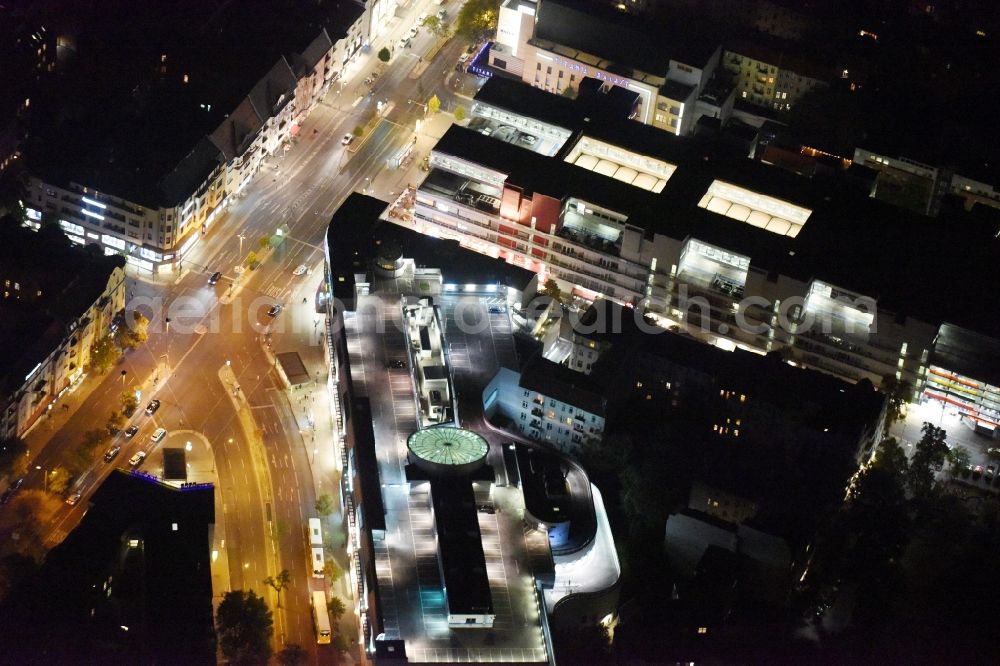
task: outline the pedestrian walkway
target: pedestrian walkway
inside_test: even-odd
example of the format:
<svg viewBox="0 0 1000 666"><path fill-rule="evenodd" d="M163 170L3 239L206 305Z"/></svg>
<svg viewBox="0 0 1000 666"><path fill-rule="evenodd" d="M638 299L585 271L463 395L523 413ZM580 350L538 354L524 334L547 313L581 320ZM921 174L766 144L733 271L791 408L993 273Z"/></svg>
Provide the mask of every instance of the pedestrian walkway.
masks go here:
<svg viewBox="0 0 1000 666"><path fill-rule="evenodd" d="M367 192L373 196L392 202L409 186L415 186L423 180L425 173L420 170L421 163L455 120L450 113L441 112L429 116L421 122L420 129L415 133L416 141L411 158L405 167L396 169L382 168L372 180Z"/></svg>

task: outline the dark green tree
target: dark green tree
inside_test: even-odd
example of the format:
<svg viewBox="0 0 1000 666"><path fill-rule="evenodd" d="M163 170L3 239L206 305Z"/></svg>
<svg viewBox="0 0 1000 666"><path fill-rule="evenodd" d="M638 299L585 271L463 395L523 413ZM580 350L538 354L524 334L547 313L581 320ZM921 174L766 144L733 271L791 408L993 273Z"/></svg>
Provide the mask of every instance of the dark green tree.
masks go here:
<svg viewBox="0 0 1000 666"><path fill-rule="evenodd" d="M113 434L118 432L126 424L127 420L125 416L121 412L113 411L110 415L107 422L107 428L109 432Z"/></svg>
<svg viewBox="0 0 1000 666"><path fill-rule="evenodd" d="M377 55L378 58L381 62L386 63L391 59L391 53L387 47L382 47Z"/></svg>
<svg viewBox="0 0 1000 666"><path fill-rule="evenodd" d="M273 623L272 612L268 609L264 599L258 596L253 591L235 590L226 593L219 605L216 614L216 626L219 642L223 655L232 662L266 664L271 654L270 638L273 631Z"/></svg>
<svg viewBox="0 0 1000 666"><path fill-rule="evenodd" d="M123 391L120 397L122 407L122 411L126 416L130 416L134 412L138 405L138 399L137 399L134 391Z"/></svg>
<svg viewBox="0 0 1000 666"><path fill-rule="evenodd" d="M274 576L269 576L264 579L263 583L273 588L276 592L278 596L278 601L277 608L281 608L281 592L289 585L291 580L289 571L286 568Z"/></svg>
<svg viewBox="0 0 1000 666"><path fill-rule="evenodd" d="M952 475L956 475L970 466L971 459L969 450L963 446L956 446L948 452L947 458L952 466L951 471Z"/></svg>
<svg viewBox="0 0 1000 666"><path fill-rule="evenodd" d="M459 11L454 24L455 34L476 42L482 41L491 38L496 32L499 13L500 0L467 0Z"/></svg>
<svg viewBox="0 0 1000 666"><path fill-rule="evenodd" d="M318 497L315 503L315 509L318 514L323 517L326 517L332 514L335 509L333 499L329 494L323 494Z"/></svg>
<svg viewBox="0 0 1000 666"><path fill-rule="evenodd" d="M897 474L902 478L907 473L908 465L906 454L895 438L891 437L887 437L880 442L878 450L873 461L873 465L886 470L893 474Z"/></svg>
<svg viewBox="0 0 1000 666"><path fill-rule="evenodd" d="M307 660L307 653L300 645L293 643L289 643L280 651L276 655L278 662L284 666L297 666L301 664L305 664Z"/></svg>
<svg viewBox="0 0 1000 666"><path fill-rule="evenodd" d="M540 290L540 294L548 296L557 301L563 301L564 295L559 286L558 281L554 278L548 278Z"/></svg>
<svg viewBox="0 0 1000 666"><path fill-rule="evenodd" d="M110 335L105 335L95 342L91 350L90 362L93 369L102 375L105 372L118 360L120 353L114 341Z"/></svg>
<svg viewBox="0 0 1000 666"><path fill-rule="evenodd" d="M423 24L429 31L437 37L444 37L448 35L448 26L435 15L431 15L426 18Z"/></svg>
<svg viewBox="0 0 1000 666"><path fill-rule="evenodd" d="M903 417L903 409L912 396L912 386L907 382L898 380L894 374L889 374L883 377L880 387L880 391L887 396L886 416L883 431L883 436L887 435L891 426Z"/></svg>
<svg viewBox="0 0 1000 666"><path fill-rule="evenodd" d="M906 478L907 486L914 497L923 500L928 498L935 490L935 472L941 469L948 453L948 447L946 443L946 431L926 421L921 428L922 437L916 444L914 452L911 458Z"/></svg>
<svg viewBox="0 0 1000 666"><path fill-rule="evenodd" d="M65 467L61 466L57 466L51 472L45 471L48 475L47 488L49 492L58 495L62 495L66 493L72 480L72 473Z"/></svg>
<svg viewBox="0 0 1000 666"><path fill-rule="evenodd" d="M324 564L324 575L328 576L333 581L335 581L343 575L343 571L334 560L332 557L326 557Z"/></svg>
<svg viewBox="0 0 1000 666"><path fill-rule="evenodd" d="M345 603L338 597L333 597L327 600L327 607L328 611L333 618L336 623L346 611Z"/></svg>

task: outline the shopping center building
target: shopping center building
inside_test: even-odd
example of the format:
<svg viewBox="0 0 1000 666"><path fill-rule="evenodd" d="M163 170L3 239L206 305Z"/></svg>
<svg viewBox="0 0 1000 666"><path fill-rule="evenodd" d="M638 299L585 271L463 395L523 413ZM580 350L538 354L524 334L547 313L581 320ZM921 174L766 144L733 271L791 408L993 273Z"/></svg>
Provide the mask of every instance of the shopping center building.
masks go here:
<svg viewBox="0 0 1000 666"><path fill-rule="evenodd" d="M333 215L326 239L329 387L337 418L337 446L342 460L343 507L348 529L349 575L362 628L361 645L374 663L492 662L503 663L552 663L551 627L612 622L617 604L620 568L602 498L581 467L561 455L489 426L484 419L483 389L498 369L517 366L510 312L538 289L536 273L379 219L388 202L355 193Z"/></svg>
<svg viewBox="0 0 1000 666"><path fill-rule="evenodd" d="M525 85L493 76L476 96L467 124L452 126L431 152L429 173L417 189L413 216L395 217L394 221L528 269L588 302L603 297L643 310L666 326L684 329L699 339L729 349L738 347L762 353L780 350L787 361L855 381L866 377L878 385L887 374L909 382L919 391L925 386L943 323L995 337L998 293L989 289L955 289L955 285L980 285L996 254L998 225L990 209L953 207L931 220L873 199L870 182L854 169L807 178L751 160L728 144L670 135L624 118L595 117L590 109L574 111L574 102Z"/></svg>

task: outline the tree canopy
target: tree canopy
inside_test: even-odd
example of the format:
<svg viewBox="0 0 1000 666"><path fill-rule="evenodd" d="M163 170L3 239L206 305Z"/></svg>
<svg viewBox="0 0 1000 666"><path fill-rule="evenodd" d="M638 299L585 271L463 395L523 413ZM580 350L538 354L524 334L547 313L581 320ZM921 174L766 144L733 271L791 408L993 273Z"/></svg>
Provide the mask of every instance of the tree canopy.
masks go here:
<svg viewBox="0 0 1000 666"><path fill-rule="evenodd" d="M105 335L98 340L92 347L90 359L92 368L99 373L103 374L119 359L119 351L110 335Z"/></svg>
<svg viewBox="0 0 1000 666"><path fill-rule="evenodd" d="M333 498L328 494L323 494L318 497L315 503L315 508L318 514L323 517L331 515L334 510L334 505Z"/></svg>
<svg viewBox="0 0 1000 666"><path fill-rule="evenodd" d="M216 625L219 642L223 655L232 661L266 664L271 654L270 638L273 631L273 623L272 612L268 609L264 599L252 591L236 590L226 593L218 607L216 617Z"/></svg>
<svg viewBox="0 0 1000 666"><path fill-rule="evenodd" d="M454 26L455 34L477 42L491 38L496 32L499 13L500 0L467 0L458 13Z"/></svg>

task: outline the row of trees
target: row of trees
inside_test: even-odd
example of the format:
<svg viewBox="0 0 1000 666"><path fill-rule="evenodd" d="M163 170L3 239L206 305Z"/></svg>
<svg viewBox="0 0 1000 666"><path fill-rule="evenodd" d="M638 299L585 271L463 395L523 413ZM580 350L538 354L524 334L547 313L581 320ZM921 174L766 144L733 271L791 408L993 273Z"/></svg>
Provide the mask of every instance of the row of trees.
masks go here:
<svg viewBox="0 0 1000 666"><path fill-rule="evenodd" d="M938 473L949 462L954 472L968 464L968 453L959 447L949 450L945 431L927 422L910 458L894 438L883 439L872 462L861 469L851 481L843 508L817 536L815 556L803 594L805 600L825 599L849 586L856 590L857 602L851 631L835 646L854 651L882 650L897 654L901 649L923 659L946 654L954 661L986 637L977 634L982 618L995 617L1000 605L994 595L977 583L990 578L991 568L1000 554L1000 512L994 504L984 503L974 514L966 500Z"/></svg>
<svg viewBox="0 0 1000 666"><path fill-rule="evenodd" d="M90 360L91 368L102 374L118 361L124 351L136 348L148 339L148 331L149 319L139 311L133 311L131 323L125 322L116 329L114 333L103 336L96 341L92 347Z"/></svg>
<svg viewBox="0 0 1000 666"><path fill-rule="evenodd" d="M221 652L231 663L246 664L267 664L272 654L270 639L273 633L273 615L264 598L252 591L237 590L226 592L216 611L216 631ZM306 652L299 644L288 644L275 655L279 663L289 666L306 663ZM290 579L289 571L284 570L275 576L270 576L263 581L279 593L288 586ZM346 610L342 601L336 597L328 600L328 609L335 627ZM349 646L347 638L341 633L337 633L332 644L341 652L345 652Z"/></svg>

